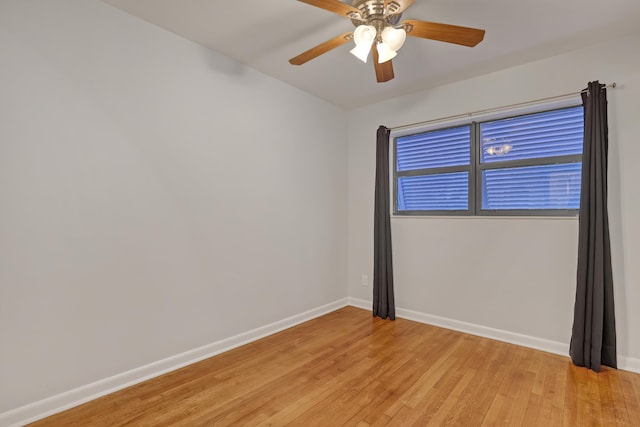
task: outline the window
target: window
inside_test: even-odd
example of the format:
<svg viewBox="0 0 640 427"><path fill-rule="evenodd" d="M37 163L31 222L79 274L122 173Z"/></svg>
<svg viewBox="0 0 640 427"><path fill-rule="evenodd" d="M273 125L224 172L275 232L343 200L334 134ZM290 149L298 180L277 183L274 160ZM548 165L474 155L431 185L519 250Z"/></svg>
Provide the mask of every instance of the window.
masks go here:
<svg viewBox="0 0 640 427"><path fill-rule="evenodd" d="M575 106L482 122L472 122L465 125L396 137L394 145L394 214L402 215L576 215L579 207L583 134L583 106Z"/></svg>

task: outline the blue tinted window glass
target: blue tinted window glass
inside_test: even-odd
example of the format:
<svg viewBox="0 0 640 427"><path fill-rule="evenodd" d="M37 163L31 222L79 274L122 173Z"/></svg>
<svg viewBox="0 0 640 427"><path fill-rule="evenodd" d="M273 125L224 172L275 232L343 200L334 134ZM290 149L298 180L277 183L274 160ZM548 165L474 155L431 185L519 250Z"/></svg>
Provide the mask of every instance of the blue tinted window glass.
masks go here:
<svg viewBox="0 0 640 427"><path fill-rule="evenodd" d="M482 163L569 155L582 154L583 138L583 106L569 108L539 113L483 123L480 126L480 150Z"/></svg>
<svg viewBox="0 0 640 427"><path fill-rule="evenodd" d="M464 165L470 165L470 126L466 126L446 129L400 137L396 138L396 153L397 171L402 171Z"/></svg>
<svg viewBox="0 0 640 427"><path fill-rule="evenodd" d="M482 172L482 209L489 210L532 210L555 209L578 209L580 204L581 166L580 162L564 164L498 169L486 170Z"/></svg>
<svg viewBox="0 0 640 427"><path fill-rule="evenodd" d="M417 176L400 177L397 184L398 206L399 211L423 210L422 211L468 210L468 198L469 172L461 172L459 173L452 173Z"/></svg>

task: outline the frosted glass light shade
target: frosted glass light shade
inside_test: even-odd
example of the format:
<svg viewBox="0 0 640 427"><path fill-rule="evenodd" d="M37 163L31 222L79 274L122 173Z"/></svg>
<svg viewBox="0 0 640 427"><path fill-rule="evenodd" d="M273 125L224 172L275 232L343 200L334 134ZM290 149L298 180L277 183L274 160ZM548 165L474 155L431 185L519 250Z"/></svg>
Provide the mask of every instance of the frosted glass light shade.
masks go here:
<svg viewBox="0 0 640 427"><path fill-rule="evenodd" d="M378 56L378 63L382 64L383 63L388 61L394 58L397 54L396 50L391 49L387 43L383 42L384 43L379 43L377 44Z"/></svg>
<svg viewBox="0 0 640 427"><path fill-rule="evenodd" d="M371 45L359 45L352 49L350 52L352 54L362 61L362 62L366 63L367 61L368 56L371 49Z"/></svg>
<svg viewBox="0 0 640 427"><path fill-rule="evenodd" d="M384 28L381 34L382 41L388 45L390 49L397 52L403 45L406 39L406 31L402 28L397 29L390 26Z"/></svg>
<svg viewBox="0 0 640 427"><path fill-rule="evenodd" d="M356 47L349 52L355 56L362 61L366 63L368 55L371 49L372 44L377 34L376 30L373 26L363 25L359 25L354 32L354 40Z"/></svg>

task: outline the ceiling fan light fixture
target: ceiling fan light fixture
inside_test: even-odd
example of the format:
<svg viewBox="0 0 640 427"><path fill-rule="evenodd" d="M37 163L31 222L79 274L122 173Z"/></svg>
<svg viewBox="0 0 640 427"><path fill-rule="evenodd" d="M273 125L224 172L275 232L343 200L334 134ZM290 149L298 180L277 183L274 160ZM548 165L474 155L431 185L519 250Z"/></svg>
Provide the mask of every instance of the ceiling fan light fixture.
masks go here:
<svg viewBox="0 0 640 427"><path fill-rule="evenodd" d="M355 56L362 61L366 63L368 55L370 51L374 40L377 34L376 30L373 26L367 25L361 25L356 28L353 34L353 38L356 45L350 52Z"/></svg>
<svg viewBox="0 0 640 427"><path fill-rule="evenodd" d="M383 42L377 44L378 58L378 63L381 64L386 62L394 58L398 53L390 47L387 43Z"/></svg>
<svg viewBox="0 0 640 427"><path fill-rule="evenodd" d="M301 65L352 40L357 44L351 53L365 63L372 48L377 83L383 83L395 78L391 59L395 57L405 41L407 37L435 40L470 47L474 47L484 39L485 30L448 24L410 19L401 20L401 16L416 0L297 0L310 5L337 14L350 20L356 26L355 30L346 32L324 42L290 59L291 65Z"/></svg>
<svg viewBox="0 0 640 427"><path fill-rule="evenodd" d="M386 26L381 34L382 41L388 45L392 50L397 52L403 45L406 39L406 31L402 28L395 28L391 26Z"/></svg>
<svg viewBox="0 0 640 427"><path fill-rule="evenodd" d="M352 54L363 62L366 63L368 58L369 53L371 49L371 46L369 46L361 45L354 48L349 52Z"/></svg>

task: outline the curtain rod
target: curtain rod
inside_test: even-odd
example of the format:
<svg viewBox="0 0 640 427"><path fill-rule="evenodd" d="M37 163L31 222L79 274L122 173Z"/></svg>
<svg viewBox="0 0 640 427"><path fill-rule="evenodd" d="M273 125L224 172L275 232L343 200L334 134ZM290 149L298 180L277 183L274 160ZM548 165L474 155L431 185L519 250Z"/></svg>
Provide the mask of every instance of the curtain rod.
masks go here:
<svg viewBox="0 0 640 427"><path fill-rule="evenodd" d="M470 117L481 114L495 112L507 109L535 104L542 102L555 100L577 95L587 92L587 88L576 92L528 101L509 105L487 109L461 114L425 121L408 124L389 128L392 131L420 126L434 123L444 121L452 120L461 118ZM617 84L614 82L610 84L603 85L604 88L616 88Z"/></svg>

